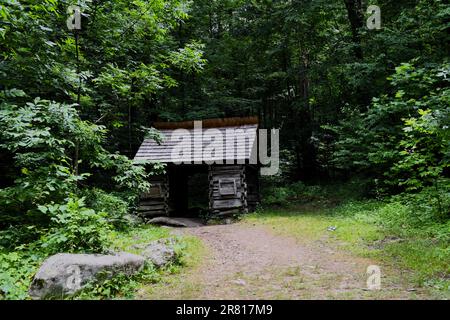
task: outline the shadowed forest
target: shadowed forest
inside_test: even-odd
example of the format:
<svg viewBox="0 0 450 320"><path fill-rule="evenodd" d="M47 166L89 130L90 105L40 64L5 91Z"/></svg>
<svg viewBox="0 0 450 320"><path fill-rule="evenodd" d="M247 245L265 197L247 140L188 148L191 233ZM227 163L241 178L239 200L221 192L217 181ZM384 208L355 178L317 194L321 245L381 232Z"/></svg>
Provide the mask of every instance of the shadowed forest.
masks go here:
<svg viewBox="0 0 450 320"><path fill-rule="evenodd" d="M255 214L237 217L235 226L211 226L220 239L197 230L176 231L176 259L163 268L148 263L138 274L94 282L67 299L182 298L353 299L448 298L450 280L450 89L449 32L450 6L441 0L287 0L95 0L87 1L53 0L0 0L0 299L30 299L28 289L41 263L56 253L105 253L124 250L140 254L136 245L174 236L169 229L144 224L137 217L140 195L149 190L151 177L165 172L163 163L136 163L133 159L144 139L162 139L154 123L237 117L259 117L259 128L280 129L280 169L276 175L261 178L261 201ZM354 260L357 272L365 273L366 261L382 266L394 291L362 292L358 288L365 286L349 267ZM230 285L221 291L209 284L219 281L206 272L202 279L194 276L209 265ZM380 7L381 28L369 28L369 4ZM242 230L248 227L256 242L272 243L273 249L251 255L258 250ZM351 256L339 255L334 266L329 263L324 245L333 252L351 251ZM234 252L250 252L241 269ZM312 269L334 274L335 278L316 278ZM237 247L231 252L219 245L226 238ZM222 255L237 263L218 267ZM242 270L256 265L261 267L245 275ZM269 264L270 258L281 262L275 267ZM283 247L279 257L271 254ZM305 257L291 262L290 256ZM397 280L399 273L407 278Z"/></svg>

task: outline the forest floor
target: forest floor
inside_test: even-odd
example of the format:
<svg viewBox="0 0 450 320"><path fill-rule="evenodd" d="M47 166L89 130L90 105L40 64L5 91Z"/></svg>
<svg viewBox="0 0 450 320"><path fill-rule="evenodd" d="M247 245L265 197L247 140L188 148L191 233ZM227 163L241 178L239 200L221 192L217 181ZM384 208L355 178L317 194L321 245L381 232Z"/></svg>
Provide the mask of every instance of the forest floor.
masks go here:
<svg viewBox="0 0 450 320"><path fill-rule="evenodd" d="M141 287L136 298L145 299L423 299L442 298L425 288L416 286L410 277L409 273L396 267L389 261L377 259L372 253L382 250L383 241L375 240L372 227L365 225L358 226L338 223L334 218L321 215L304 215L289 216L271 215L251 215L240 222L228 225L219 225L181 229L173 229L173 233L198 239L201 244L193 253L187 266L178 274L168 276L155 285ZM381 290L367 290L367 266L378 265L381 270ZM371 245L367 245L368 238L372 239Z"/></svg>

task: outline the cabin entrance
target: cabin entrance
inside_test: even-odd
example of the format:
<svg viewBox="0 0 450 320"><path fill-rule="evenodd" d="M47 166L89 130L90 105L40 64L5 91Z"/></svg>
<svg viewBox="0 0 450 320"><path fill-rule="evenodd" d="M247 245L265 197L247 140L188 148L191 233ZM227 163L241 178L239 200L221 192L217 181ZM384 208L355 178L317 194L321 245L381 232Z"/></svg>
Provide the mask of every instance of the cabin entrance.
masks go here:
<svg viewBox="0 0 450 320"><path fill-rule="evenodd" d="M169 204L170 210L169 215L173 217L189 217L196 218L201 217L207 214L209 209L209 190L208 167L207 165L171 165L168 167L170 191L169 200Z"/></svg>

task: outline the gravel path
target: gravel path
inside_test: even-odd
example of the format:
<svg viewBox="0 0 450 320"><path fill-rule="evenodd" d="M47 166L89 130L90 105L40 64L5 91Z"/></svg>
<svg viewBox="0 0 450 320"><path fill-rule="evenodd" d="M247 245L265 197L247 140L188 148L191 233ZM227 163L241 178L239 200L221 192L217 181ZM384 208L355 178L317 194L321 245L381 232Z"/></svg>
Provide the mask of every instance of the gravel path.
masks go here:
<svg viewBox="0 0 450 320"><path fill-rule="evenodd" d="M183 274L173 283L163 286L144 298L155 299L313 299L416 299L426 298L425 294L407 287L401 277L401 273L390 270L386 267L382 267L382 290L370 291L366 289L367 276L366 271L367 267L376 263L368 259L361 258L344 251L338 244L331 244L324 239L306 244L299 244L294 239L275 235L267 227L242 223L227 225L209 226L196 228L176 229L177 233L192 235L201 238L209 252L200 266Z"/></svg>

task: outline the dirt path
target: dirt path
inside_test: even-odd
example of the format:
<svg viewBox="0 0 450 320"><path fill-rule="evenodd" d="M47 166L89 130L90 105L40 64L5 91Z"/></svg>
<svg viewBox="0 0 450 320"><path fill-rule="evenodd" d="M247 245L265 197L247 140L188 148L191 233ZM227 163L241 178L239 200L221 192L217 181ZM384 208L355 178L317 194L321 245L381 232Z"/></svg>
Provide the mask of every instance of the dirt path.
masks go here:
<svg viewBox="0 0 450 320"><path fill-rule="evenodd" d="M366 268L375 263L365 258L358 257L342 250L338 245L334 246L324 241L315 241L308 244L301 244L290 238L274 235L267 227L243 223L238 224L202 227L198 228L177 229L176 232L195 236L201 239L207 248L208 253L199 266L180 275L174 281L169 281L149 292L141 293L141 298L152 299L316 299L417 299L426 298L425 293L410 289L401 277L401 273L382 267L382 290L369 292L366 288Z"/></svg>

